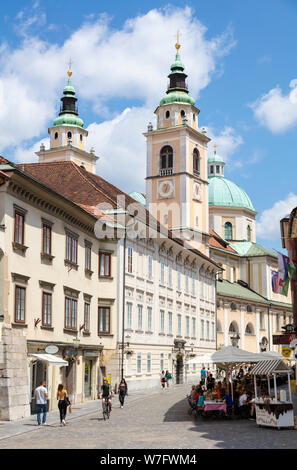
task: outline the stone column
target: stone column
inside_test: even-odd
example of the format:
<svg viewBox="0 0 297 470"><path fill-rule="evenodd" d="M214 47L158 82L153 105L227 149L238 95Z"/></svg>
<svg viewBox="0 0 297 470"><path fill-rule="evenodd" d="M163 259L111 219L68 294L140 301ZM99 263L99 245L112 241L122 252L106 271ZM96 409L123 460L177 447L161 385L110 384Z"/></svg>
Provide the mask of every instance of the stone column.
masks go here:
<svg viewBox="0 0 297 470"><path fill-rule="evenodd" d="M230 302L228 302L224 301L223 306L224 304L224 337L225 347L229 345L229 327L228 314L228 310L230 307Z"/></svg>
<svg viewBox="0 0 297 470"><path fill-rule="evenodd" d="M27 345L26 338L22 330L16 330L4 325L2 331L2 336L0 346L0 420L15 420L30 416L30 409L29 386L28 376L27 353Z"/></svg>

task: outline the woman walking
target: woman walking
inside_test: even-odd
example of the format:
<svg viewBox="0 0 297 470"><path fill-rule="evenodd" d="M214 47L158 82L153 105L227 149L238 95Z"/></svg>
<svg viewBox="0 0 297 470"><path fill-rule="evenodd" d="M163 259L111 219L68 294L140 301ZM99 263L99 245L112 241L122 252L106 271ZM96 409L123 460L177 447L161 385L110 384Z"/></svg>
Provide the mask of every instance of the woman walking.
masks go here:
<svg viewBox="0 0 297 470"><path fill-rule="evenodd" d="M58 387L57 394L58 406L60 413L60 426L65 426L66 424L65 417L66 419L67 408L69 400L68 401L67 395L67 391L68 390L64 389L63 384L60 384Z"/></svg>
<svg viewBox="0 0 297 470"><path fill-rule="evenodd" d="M128 392L127 383L126 382L124 378L123 377L119 385L119 399L121 406L122 409L124 405L125 396L129 393Z"/></svg>

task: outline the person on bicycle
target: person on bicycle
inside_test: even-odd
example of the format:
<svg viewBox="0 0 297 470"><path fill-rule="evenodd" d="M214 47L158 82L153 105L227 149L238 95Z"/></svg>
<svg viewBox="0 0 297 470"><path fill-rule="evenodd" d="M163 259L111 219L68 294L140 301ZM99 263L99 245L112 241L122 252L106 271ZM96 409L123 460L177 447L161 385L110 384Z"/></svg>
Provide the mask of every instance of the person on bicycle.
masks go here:
<svg viewBox="0 0 297 470"><path fill-rule="evenodd" d="M100 399L102 399L102 407L104 411L105 400L108 400L110 411L112 411L112 399L111 401L112 395L112 391L110 390L110 386L107 381L108 380L104 379L104 382L101 388L102 390L102 391L100 395Z"/></svg>

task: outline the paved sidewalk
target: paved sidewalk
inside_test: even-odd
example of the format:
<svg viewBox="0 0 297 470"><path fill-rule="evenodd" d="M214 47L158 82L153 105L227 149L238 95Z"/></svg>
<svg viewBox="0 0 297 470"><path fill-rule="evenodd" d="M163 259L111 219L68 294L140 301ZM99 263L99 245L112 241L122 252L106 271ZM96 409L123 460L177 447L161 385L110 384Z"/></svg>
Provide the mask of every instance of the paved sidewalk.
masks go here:
<svg viewBox="0 0 297 470"><path fill-rule="evenodd" d="M30 417L15 421L0 421L0 441L7 438L39 430L41 426L37 425L37 414L29 416ZM72 413L67 412L66 422L97 412L101 417L102 413L102 409L101 400L94 400L82 403L78 403L72 406ZM173 385L168 389L163 390L158 388L132 392L125 398L125 407L129 406L129 404L138 400L142 400L144 396L150 396L157 395L161 393L169 393L181 387L185 387L186 391L191 385L183 384L185 385ZM58 407L57 410L47 412L47 421L48 426L57 426L60 422L60 417ZM120 406L117 394L113 398L113 408L119 408Z"/></svg>

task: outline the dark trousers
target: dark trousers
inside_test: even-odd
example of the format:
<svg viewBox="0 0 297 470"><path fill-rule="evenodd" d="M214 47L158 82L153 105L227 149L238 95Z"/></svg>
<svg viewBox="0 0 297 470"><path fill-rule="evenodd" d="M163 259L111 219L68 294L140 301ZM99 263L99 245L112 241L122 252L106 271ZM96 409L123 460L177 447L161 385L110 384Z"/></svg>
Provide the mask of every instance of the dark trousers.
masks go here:
<svg viewBox="0 0 297 470"><path fill-rule="evenodd" d="M62 423L62 420L66 418L67 410L67 406L64 400L59 400L58 405L58 406L60 413L60 420Z"/></svg>
<svg viewBox="0 0 297 470"><path fill-rule="evenodd" d="M43 413L43 418L42 422L43 424L46 423L47 408L47 404L36 404L37 418L38 425L42 424L41 423L41 413Z"/></svg>
<svg viewBox="0 0 297 470"><path fill-rule="evenodd" d="M120 392L119 395L119 400L122 407L124 405L125 395L127 394L123 393Z"/></svg>

